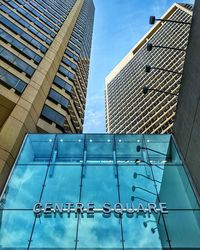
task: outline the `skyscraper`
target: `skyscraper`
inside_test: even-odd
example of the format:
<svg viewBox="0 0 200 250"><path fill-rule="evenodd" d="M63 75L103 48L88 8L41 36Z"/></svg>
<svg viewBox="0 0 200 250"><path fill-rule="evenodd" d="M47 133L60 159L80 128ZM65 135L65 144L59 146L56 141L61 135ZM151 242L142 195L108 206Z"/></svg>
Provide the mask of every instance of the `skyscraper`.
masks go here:
<svg viewBox="0 0 200 250"><path fill-rule="evenodd" d="M1 15L0 22L0 55L1 59L0 72L0 174L3 186L6 180L24 137L27 132L70 133L82 133L87 85L94 15L94 5L92 0L32 0L28 1L20 0L2 0L0 6Z"/></svg>
<svg viewBox="0 0 200 250"><path fill-rule="evenodd" d="M107 131L111 133L171 133L174 120L178 94L180 85L190 26L192 15L192 5L186 4L175 4L160 18L166 20L172 20L186 23L187 24L162 21L158 21L143 38L139 41L106 78L106 123ZM143 94L143 89L146 85L147 96ZM174 95L159 92L150 89L172 93Z"/></svg>

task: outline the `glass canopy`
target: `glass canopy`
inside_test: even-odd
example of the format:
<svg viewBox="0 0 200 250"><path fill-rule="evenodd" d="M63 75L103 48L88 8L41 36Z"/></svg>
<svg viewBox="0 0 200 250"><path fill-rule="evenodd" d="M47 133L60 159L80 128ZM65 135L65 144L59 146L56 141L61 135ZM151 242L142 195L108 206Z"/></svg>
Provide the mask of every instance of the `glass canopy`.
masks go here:
<svg viewBox="0 0 200 250"><path fill-rule="evenodd" d="M0 223L0 249L130 249L149 249L200 248L200 208L173 139L170 135L122 135L100 134L28 134L25 140L7 185L1 198ZM72 208L70 212L53 212L44 213L44 209L40 216L34 213L33 208L38 203L44 208L47 203L51 206L72 203ZM141 205L145 207L149 204L159 205L161 203L166 204L168 213L154 212L140 212L129 213L125 212L125 208L134 206L136 208ZM102 206L108 202L111 209L110 213L103 213ZM86 210L88 203L93 204L94 212L89 214ZM75 204L84 204L83 212L75 210ZM119 213L120 203L123 208L123 212ZM118 203L116 211L113 209Z"/></svg>

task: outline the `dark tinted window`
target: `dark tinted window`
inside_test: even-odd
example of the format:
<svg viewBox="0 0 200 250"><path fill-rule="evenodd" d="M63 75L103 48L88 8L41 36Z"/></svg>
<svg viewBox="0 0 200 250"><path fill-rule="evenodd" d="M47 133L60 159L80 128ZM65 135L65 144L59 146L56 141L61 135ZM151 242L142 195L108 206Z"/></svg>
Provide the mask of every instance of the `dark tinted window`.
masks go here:
<svg viewBox="0 0 200 250"><path fill-rule="evenodd" d="M54 102L54 103L59 104L65 109L67 108L69 102L68 99L63 96L56 91L52 89L51 89L49 93L48 98Z"/></svg>
<svg viewBox="0 0 200 250"><path fill-rule="evenodd" d="M73 58L77 63L78 61L78 56L73 53L70 51L66 49L65 54L69 56L71 58Z"/></svg>
<svg viewBox="0 0 200 250"><path fill-rule="evenodd" d="M0 58L4 60L11 65L21 72L25 72L27 76L31 77L35 71L35 69L31 66L25 62L9 51L1 46L0 47Z"/></svg>
<svg viewBox="0 0 200 250"><path fill-rule="evenodd" d="M21 51L19 52L28 58L31 59L33 59L35 63L39 64L40 60L41 62L42 57L38 55L33 51L26 46L24 45L15 38L1 29L0 30L0 38L6 42L9 42L16 50Z"/></svg>
<svg viewBox="0 0 200 250"><path fill-rule="evenodd" d="M60 66L58 70L58 72L65 76L66 78L67 76L70 80L74 81L75 79L75 75L65 68L66 67Z"/></svg>
<svg viewBox="0 0 200 250"><path fill-rule="evenodd" d="M65 57L63 57L62 62L69 67L70 67L74 70L78 69L77 68L77 65L73 63L68 59Z"/></svg>
<svg viewBox="0 0 200 250"><path fill-rule="evenodd" d="M65 89L66 92L71 93L72 91L72 86L65 81L60 78L61 77L56 76L54 79L54 84L61 88Z"/></svg>
<svg viewBox="0 0 200 250"><path fill-rule="evenodd" d="M64 127L65 117L59 113L48 106L46 105L45 104L41 114L42 117L47 119L48 121L56 123L59 127L63 128Z"/></svg>
<svg viewBox="0 0 200 250"><path fill-rule="evenodd" d="M28 42L34 46L35 48L40 49L41 52L45 53L47 50L47 48L41 44L41 43L36 40L31 36L25 32L20 28L16 25L4 17L5 16L0 15L0 23L4 24L7 27L11 30L16 34L20 35L26 42Z"/></svg>
<svg viewBox="0 0 200 250"><path fill-rule="evenodd" d="M17 77L13 75L12 74L1 67L0 68L0 82L5 86L8 88L14 88L18 94L24 93L23 92L27 85L26 83Z"/></svg>

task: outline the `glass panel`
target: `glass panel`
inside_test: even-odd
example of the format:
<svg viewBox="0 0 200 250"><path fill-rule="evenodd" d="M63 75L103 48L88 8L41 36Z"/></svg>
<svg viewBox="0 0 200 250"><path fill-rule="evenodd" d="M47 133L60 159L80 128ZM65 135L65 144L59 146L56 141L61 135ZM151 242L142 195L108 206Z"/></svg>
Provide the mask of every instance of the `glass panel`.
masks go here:
<svg viewBox="0 0 200 250"><path fill-rule="evenodd" d="M111 135L88 135L86 136L87 144L87 160L105 161L106 160L113 161L113 136Z"/></svg>
<svg viewBox="0 0 200 250"><path fill-rule="evenodd" d="M15 88L17 92L22 93L23 93L24 89L26 88L27 84L20 80L17 82L17 84Z"/></svg>
<svg viewBox="0 0 200 250"><path fill-rule="evenodd" d="M42 216L40 219L36 219L36 224L34 230L32 239L30 249L48 249L46 248L53 249L60 249L58 248L67 249L74 249L75 245L76 233L77 223L77 219L73 213L69 218L67 214L65 214L61 216L57 214L57 215L50 217L46 217Z"/></svg>
<svg viewBox="0 0 200 250"><path fill-rule="evenodd" d="M159 250L157 249L162 249L163 244L162 241L166 243L164 243L164 247L168 247L166 234L162 221L162 227L161 225L162 217L161 217L157 215L156 217L152 214L148 216L146 214L145 216L141 215L133 215L128 217L124 213L123 218L123 225L124 245L125 249L129 250L134 249L154 249ZM160 236L161 238L160 232L162 232L162 240L161 242Z"/></svg>
<svg viewBox="0 0 200 250"><path fill-rule="evenodd" d="M155 203L157 199L156 191L153 180L152 179L150 170L148 166L144 166L140 165L140 166L118 166L119 172L120 197L121 201L124 204L134 202L135 207L136 206L140 203L144 204L145 206L149 202Z"/></svg>
<svg viewBox="0 0 200 250"><path fill-rule="evenodd" d="M10 87L12 87L16 89L19 93L22 93L25 88L27 84L7 71L0 67L0 80L6 85Z"/></svg>
<svg viewBox="0 0 200 250"><path fill-rule="evenodd" d="M167 207L172 209L176 208L183 209L193 209L198 207L198 204L188 179L185 173L184 169L182 165L178 166L164 166L159 168L157 167L153 167L154 176L157 181L157 186L159 193L159 195L161 202L165 202L167 203Z"/></svg>
<svg viewBox="0 0 200 250"><path fill-rule="evenodd" d="M17 34L21 34L22 32L22 30L14 24L8 20L8 19L1 15L0 22L4 24L6 27L10 28L13 32Z"/></svg>
<svg viewBox="0 0 200 250"><path fill-rule="evenodd" d="M121 202L124 208L128 204L134 203L135 209L141 202L146 209L147 202L158 203L156 188L161 202L167 203L168 214L162 215L154 212L129 215L124 211L122 219L114 212L106 216L99 210L88 216L84 210L83 215L75 215L73 210L70 214L55 212L48 216L43 213L40 218L37 218L31 243L31 248L74 249L77 243L78 249L112 248L121 249L123 244L125 249L160 249L164 248L169 249L169 244L175 249L183 249L200 248L200 211L197 201L172 140L165 136L160 140L162 152L167 152L167 162L163 162L157 157L158 153L154 152L149 156L149 150L143 149L138 153L137 148L138 144L142 147L145 143L154 144L153 148L159 149L159 136L150 135L144 141L144 136L132 135L65 134L29 134L26 139L15 168L1 200L0 248L7 247L7 249L26 249L34 220L32 208L42 194L42 208L47 203L76 203L80 200L86 208L87 203L94 203L95 209L102 209L104 203L110 203L112 207L116 203ZM117 146L117 155L121 160L115 158L115 146ZM12 211L19 208L31 211ZM146 162L140 161L146 157ZM165 146L168 139L169 146ZM139 156L141 160L135 161ZM11 210L2 210L2 208Z"/></svg>
<svg viewBox="0 0 200 250"><path fill-rule="evenodd" d="M72 163L78 163L83 162L84 143L84 135L67 135L61 134L63 135L57 135L57 141L58 153L57 155L56 162L58 162L62 164L62 162L65 162L66 165L68 162Z"/></svg>
<svg viewBox="0 0 200 250"><path fill-rule="evenodd" d="M5 195L3 200L4 206L4 208L8 208L17 209L27 208L31 209L35 203L37 203L39 200L45 176L47 170L47 166L38 164L37 166L35 165L17 165L14 171L7 187Z"/></svg>
<svg viewBox="0 0 200 250"><path fill-rule="evenodd" d="M15 61L16 56L5 49L1 52L1 57L2 57L8 61L9 62L13 63L14 59ZM1 45L0 48L2 47Z"/></svg>
<svg viewBox="0 0 200 250"><path fill-rule="evenodd" d="M28 211L7 211L1 210L0 213L1 222L0 225L0 248L3 249L27 249L28 244L28 240L30 239L31 232L34 220L34 216L32 212Z"/></svg>
<svg viewBox="0 0 200 250"><path fill-rule="evenodd" d="M56 91L55 92L52 88L49 93L48 98L57 104L58 103L64 107L66 108L68 106L69 100L68 102L67 98L64 97Z"/></svg>
<svg viewBox="0 0 200 250"><path fill-rule="evenodd" d="M95 203L96 208L102 208L103 204L106 203L110 203L112 206L119 201L118 196L117 183L116 174L115 170L113 166L86 166L86 168L84 171L83 183L82 192L82 196L81 201L84 203L92 202Z"/></svg>
<svg viewBox="0 0 200 250"><path fill-rule="evenodd" d="M78 245L78 249L114 249L114 248L118 249L122 249L121 234L121 228L120 219L116 218L113 214L109 217L105 218L102 214L96 214L92 217L87 218L87 214L84 214L79 223Z"/></svg>
<svg viewBox="0 0 200 250"><path fill-rule="evenodd" d="M18 164L34 164L34 162L38 164L45 164L49 161L52 154L52 150L55 137L55 135L49 134L43 135L37 134L33 135L35 134L28 136L25 142L25 144L21 153L20 157L18 161Z"/></svg>
<svg viewBox="0 0 200 250"><path fill-rule="evenodd" d="M182 211L178 210L180 211L170 211L169 214L168 214L164 216L172 248L183 249L189 249L193 248L195 249L199 249L200 243L200 210L198 211Z"/></svg>
<svg viewBox="0 0 200 250"><path fill-rule="evenodd" d="M169 145L170 155L170 159L169 164L175 164L173 165L177 164L176 165L182 164L182 162L176 147L173 139L171 138L173 137L171 137Z"/></svg>
<svg viewBox="0 0 200 250"><path fill-rule="evenodd" d="M134 161L141 158L141 153L139 152L137 152L137 145L140 145L143 139L143 136L141 135L134 136L130 135L115 135L116 147L117 160L120 161Z"/></svg>
<svg viewBox="0 0 200 250"><path fill-rule="evenodd" d="M54 82L56 85L62 87L60 88L64 88L65 84L65 81L60 78L56 76L54 80Z"/></svg>
<svg viewBox="0 0 200 250"><path fill-rule="evenodd" d="M55 202L62 203L66 202L74 203L78 202L79 198L80 189L81 177L81 166L70 166L50 165L50 166L46 181L44 191L42 198L42 203L50 202L53 203L57 203Z"/></svg>
<svg viewBox="0 0 200 250"><path fill-rule="evenodd" d="M145 154L147 154L147 159L151 159L154 162L160 163L165 163L170 157L170 149L169 145L170 139L170 135L144 135L144 141L142 146L145 148L147 148L147 150L144 149L144 152L141 148L141 154L143 151L143 159L146 160L145 158Z"/></svg>

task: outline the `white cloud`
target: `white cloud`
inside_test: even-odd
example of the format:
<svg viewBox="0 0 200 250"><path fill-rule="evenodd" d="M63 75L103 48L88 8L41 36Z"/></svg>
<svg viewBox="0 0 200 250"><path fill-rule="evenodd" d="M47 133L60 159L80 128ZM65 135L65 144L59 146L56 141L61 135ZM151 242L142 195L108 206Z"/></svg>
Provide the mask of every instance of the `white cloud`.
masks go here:
<svg viewBox="0 0 200 250"><path fill-rule="evenodd" d="M106 123L105 122L105 116L104 111L97 111L93 109L89 109L86 111L86 115L84 125L84 133L90 133L92 131L93 133L100 132L100 133L105 132L102 124Z"/></svg>

